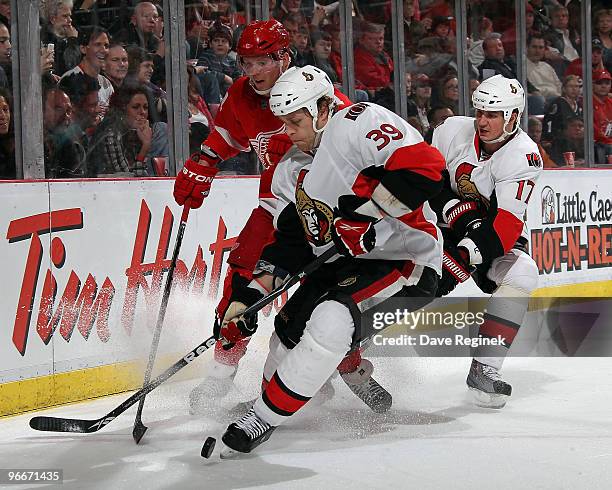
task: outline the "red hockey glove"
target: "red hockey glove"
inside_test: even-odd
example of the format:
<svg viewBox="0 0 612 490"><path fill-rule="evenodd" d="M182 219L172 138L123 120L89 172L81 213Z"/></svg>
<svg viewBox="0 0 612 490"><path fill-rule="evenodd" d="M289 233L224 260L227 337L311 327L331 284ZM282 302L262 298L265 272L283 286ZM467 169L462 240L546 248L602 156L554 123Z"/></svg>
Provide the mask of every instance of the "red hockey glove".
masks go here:
<svg viewBox="0 0 612 490"><path fill-rule="evenodd" d="M186 205L194 209L199 208L202 204L204 199L210 192L211 185L218 170L216 167L205 166L198 162L208 163L208 159L198 153L194 153L185 163L183 168L176 177L173 194L176 202L180 205Z"/></svg>
<svg viewBox="0 0 612 490"><path fill-rule="evenodd" d="M376 208L370 200L351 195L339 197L338 207L334 209L334 219L332 231L332 238L339 252L344 255L355 257L369 252L374 248L376 240L376 235L374 227L374 223L378 221L378 218L360 213L356 209L363 209Z"/></svg>
<svg viewBox="0 0 612 490"><path fill-rule="evenodd" d="M486 214L481 208L479 203L476 201L469 200L467 201L459 201L448 209L444 214L447 223L450 227L459 237L463 238L470 231L479 227Z"/></svg>
<svg viewBox="0 0 612 490"><path fill-rule="evenodd" d="M442 266L442 277L438 284L437 297L447 296L460 283L464 282L471 277L471 269L469 263L469 252L463 247L444 247Z"/></svg>
<svg viewBox="0 0 612 490"><path fill-rule="evenodd" d="M269 139L265 157L267 161L268 167L275 167L278 163L293 145L293 143L289 137L285 134L275 134Z"/></svg>
<svg viewBox="0 0 612 490"><path fill-rule="evenodd" d="M217 311L217 320L215 323L214 334L215 338L220 339L224 345L229 345L254 334L257 328L257 313L246 318L242 314L247 307L253 304L263 297L263 293L256 289L249 287L249 280L237 274L233 274L232 281L233 286L231 295L225 311Z"/></svg>

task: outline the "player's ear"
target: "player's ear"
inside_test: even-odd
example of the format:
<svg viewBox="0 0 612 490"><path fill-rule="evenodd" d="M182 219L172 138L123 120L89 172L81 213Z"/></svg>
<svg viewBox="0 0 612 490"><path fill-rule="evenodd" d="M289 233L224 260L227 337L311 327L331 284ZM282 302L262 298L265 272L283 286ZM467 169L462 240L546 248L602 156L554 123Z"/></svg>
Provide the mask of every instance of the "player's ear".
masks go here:
<svg viewBox="0 0 612 490"><path fill-rule="evenodd" d="M318 125L319 127L323 127L327 122L330 116L329 106L329 102L330 101L326 100L321 103L319 102L320 106L318 110Z"/></svg>

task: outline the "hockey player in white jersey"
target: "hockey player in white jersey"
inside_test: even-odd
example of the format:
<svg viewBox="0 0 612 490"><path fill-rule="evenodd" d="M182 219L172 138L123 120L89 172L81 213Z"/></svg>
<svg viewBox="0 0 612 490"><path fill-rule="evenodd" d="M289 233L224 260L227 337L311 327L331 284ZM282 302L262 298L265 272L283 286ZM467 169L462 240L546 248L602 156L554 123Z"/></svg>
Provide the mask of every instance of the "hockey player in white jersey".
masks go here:
<svg viewBox="0 0 612 490"><path fill-rule="evenodd" d="M530 292L537 286L538 274L536 264L528 254L525 216L527 204L542 169L542 162L537 146L519 126L525 103L524 91L518 81L497 75L486 80L473 92L472 101L477 117L451 117L434 130L432 143L446 159L445 185L443 191L430 202L438 215L444 235L443 275L439 285L438 296L444 296L471 276L483 291L493 294L487 305L484 322L480 327L479 335L495 338L499 335L504 339L504 346L481 346L477 348L467 379L467 383L478 405L495 408L503 408L512 390L511 386L502 380L499 371L527 310Z"/></svg>
<svg viewBox="0 0 612 490"><path fill-rule="evenodd" d="M248 452L269 438L273 430L306 404L330 376L346 353L373 333L360 321L363 312L391 297L402 297L408 310L418 309L431 301L436 291L441 268L441 233L435 224L436 218L426 201L441 191L444 162L439 152L424 142L419 133L398 116L377 105L362 103L337 111L334 105L333 86L327 75L316 67L308 66L289 70L279 78L271 92L270 108L286 124L286 132L301 152L315 152L310 170L303 168L297 150L284 158L294 159L279 166L273 180L273 193L288 203L275 218L275 241L263 249L257 280L266 290L271 288L275 276L293 272L334 245L340 256L308 276L275 318L275 330L270 341L270 350L264 369L267 386L250 411L227 429L221 440L234 451ZM250 334L243 317L224 322L220 335L230 341Z"/></svg>

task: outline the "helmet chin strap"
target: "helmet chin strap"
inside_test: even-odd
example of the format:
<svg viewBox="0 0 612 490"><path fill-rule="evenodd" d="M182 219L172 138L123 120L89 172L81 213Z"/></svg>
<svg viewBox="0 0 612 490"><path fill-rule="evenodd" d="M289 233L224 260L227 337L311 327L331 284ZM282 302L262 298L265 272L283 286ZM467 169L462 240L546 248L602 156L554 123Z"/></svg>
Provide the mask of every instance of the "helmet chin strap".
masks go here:
<svg viewBox="0 0 612 490"><path fill-rule="evenodd" d="M504 124L502 134L497 138L496 139L484 142L488 144L493 143L498 143L506 141L510 137L516 133L519 129L518 121L517 123L515 120L515 127L511 132L507 132L506 129L507 124L508 126L508 122L504 121Z"/></svg>

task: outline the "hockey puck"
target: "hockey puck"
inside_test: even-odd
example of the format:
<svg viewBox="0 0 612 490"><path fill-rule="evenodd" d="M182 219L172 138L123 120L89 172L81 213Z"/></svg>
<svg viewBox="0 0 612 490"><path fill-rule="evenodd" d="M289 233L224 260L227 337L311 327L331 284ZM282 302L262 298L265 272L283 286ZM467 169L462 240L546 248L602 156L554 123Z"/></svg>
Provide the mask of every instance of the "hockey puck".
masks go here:
<svg viewBox="0 0 612 490"><path fill-rule="evenodd" d="M214 449L216 443L216 439L212 437L207 437L207 438L203 445L201 452L201 456L208 459L211 456Z"/></svg>

